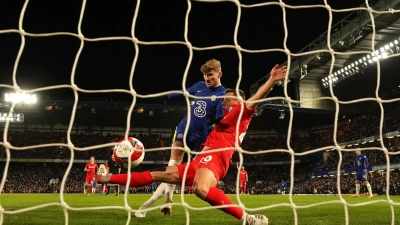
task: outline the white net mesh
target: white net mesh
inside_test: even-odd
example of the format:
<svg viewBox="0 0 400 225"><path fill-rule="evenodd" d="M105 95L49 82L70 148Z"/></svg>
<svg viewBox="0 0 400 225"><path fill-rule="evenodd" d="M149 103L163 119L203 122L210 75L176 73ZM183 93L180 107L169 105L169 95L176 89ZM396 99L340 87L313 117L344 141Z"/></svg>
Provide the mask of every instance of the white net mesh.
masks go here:
<svg viewBox="0 0 400 225"><path fill-rule="evenodd" d="M183 38L180 42L173 39L181 39L181 34L165 34L173 41L144 41L137 37L136 31L140 25L141 1L137 1L133 15L131 26L130 35L124 36L109 36L89 38L92 34L86 35L82 30L82 26L89 2L82 0L77 27L67 28L78 32L39 32L33 33L25 28L25 13L33 2L25 1L20 12L18 24L18 29L6 29L0 30L0 35L17 34L21 41L18 53L13 67L12 78L12 85L0 84L0 88L6 88L18 92L35 93L48 90L63 89L71 89L74 95L74 104L67 132L67 139L65 144L53 144L35 145L23 147L12 146L8 140L9 120L5 124L1 145L6 149L6 160L3 177L7 177L11 156L11 151L26 150L47 147L64 147L70 150L70 161L61 182L60 201L42 204L13 211L7 210L0 206L0 224L7 223L3 220L5 214L17 214L42 208L54 206L62 206L64 215L65 224L69 224L69 211L79 211L108 209L119 209L128 211L127 224L131 223L131 213L137 212L129 205L127 195L124 196L124 206L78 207L70 206L65 200L64 188L71 170L76 151L84 151L113 146L112 144L104 144L86 147L78 147L71 141L71 134L74 124L75 114L78 108L79 93L120 93L134 96L131 106L128 110L127 124L131 123L131 115L134 109L137 98L151 98L165 95L174 91L160 92L152 94L139 94L134 87L137 65L140 58L140 49L144 46L151 46L160 47L166 45L174 45L187 48L188 54L186 66L182 75L178 75L174 78L182 80L181 85L185 89L195 51L214 51L231 50L237 54L238 66L236 72L238 77L233 83L237 89L242 83L243 61L243 54L252 53L277 53L284 54L287 59L288 75L299 70L296 59L316 55L323 53L331 55L330 72L324 76L335 73L335 55L365 55L373 53L372 57L382 57L382 53L375 52L377 49L375 37L376 32L374 19L381 14L387 14L400 13L393 8L400 3L396 0L391 1L380 1L372 7L367 0L364 6L339 10L332 8L326 0L322 4L312 5L291 5L283 1L273 2L263 2L256 4L243 4L238 1L187 1L186 9L178 8L185 11ZM17 81L21 57L23 57L27 37L41 38L56 37L70 37L79 42L70 74L69 84L52 85L33 89L22 89ZM126 81L129 85L129 89L96 89L84 88L76 83L76 73L82 53L90 42L106 42L109 41L127 41L134 45L134 54L129 77ZM378 93L381 74L380 65L380 60L376 60L377 70L377 77L376 96L371 98L365 98L348 101L341 101L336 96L332 85L336 83L334 76L330 76L322 83L327 84L331 96L314 98L305 101L332 100L336 108L335 121L333 125L333 145L298 153L291 146L293 117L294 113L292 105L288 104L290 120L287 133L287 149L271 149L266 145L263 150L255 152L240 148L238 149L240 162L239 166L243 165L243 154L252 155L278 152L289 153L291 157L290 176L291 181L295 181L295 157L302 156L330 149L336 149L338 153L337 169L340 171L343 161L343 154L355 149L346 149L337 139L338 118L340 105L351 104L366 101L376 101L381 110L379 129L380 147L365 148L362 150L381 150L386 156L386 192L389 193L390 172L390 163L389 156L398 154L398 152L389 152L384 143L382 129L384 121L384 115L383 104L396 101L400 99L382 100ZM210 40L211 45L199 47L192 43L189 37L190 29L190 18L193 12L193 3L205 10L212 9L212 4L219 4L223 2L227 4L237 16L233 28L233 43L227 44ZM308 49L299 53L293 53L287 43L288 38L300 36L296 33L291 33L287 25L287 10L307 9L310 8L323 8L329 13L329 24L326 37L327 41L318 47L319 49ZM252 50L241 46L253 46L252 43L241 43L239 39L240 28L252 25L241 23L243 10L256 10L260 8L272 8L281 14L284 34L283 40L283 48L272 48L268 47ZM373 31L370 50L338 52L332 48L331 43L341 43L341 37L332 35L335 31L331 30L333 17L333 13L346 13L358 10L364 17L367 13L364 24L370 23ZM334 203L343 204L345 224L349 224L349 217L348 208L352 206L362 206L379 202L373 201L355 204L350 204L341 194L341 176L338 172L337 187L339 200L320 202L315 204L297 205L293 199L293 195L288 195L290 203L273 204L268 206L261 204L256 208L247 208L237 191L235 196L239 206L249 211L265 210L284 206L292 209L294 214L293 223L298 224L299 217L297 210L305 208L311 208ZM202 210L211 209L216 207L193 207L185 201L185 197L182 193L181 197L182 203L174 203L184 207L186 214L186 224L190 223L189 210ZM305 102L291 99L288 93L287 86L284 86L284 97L269 97L264 101L284 100L290 103L299 104ZM393 202L388 194L386 201L391 207L391 224L395 224L395 212L394 207L400 204ZM204 32L218 32L213 29L212 24ZM1 179L0 190L4 188L6 179ZM166 148L152 148L145 151L158 151ZM389 58L399 56L398 52L388 55ZM186 94L188 110L190 106L188 97L194 97ZM129 137L129 127L128 125L124 135ZM290 194L294 187L294 182L290 182ZM114 2L112 10L118 9L118 4ZM16 108L14 103L9 111L11 112ZM202 15L196 10L196 16ZM236 189L239 189L239 185L236 181ZM127 24L127 20L120 23ZM272 35L276 34L271 30ZM229 66L229 61L225 65Z"/></svg>

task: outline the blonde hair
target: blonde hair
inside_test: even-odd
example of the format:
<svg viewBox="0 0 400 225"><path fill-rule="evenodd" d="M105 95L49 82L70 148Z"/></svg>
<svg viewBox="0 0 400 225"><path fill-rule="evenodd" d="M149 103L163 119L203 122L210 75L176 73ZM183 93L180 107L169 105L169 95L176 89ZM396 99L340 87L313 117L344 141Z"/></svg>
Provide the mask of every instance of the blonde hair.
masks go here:
<svg viewBox="0 0 400 225"><path fill-rule="evenodd" d="M203 74L204 73L210 70L213 70L217 72L221 72L221 65L220 61L219 61L215 59L211 59L206 62L206 63L201 66L200 70Z"/></svg>

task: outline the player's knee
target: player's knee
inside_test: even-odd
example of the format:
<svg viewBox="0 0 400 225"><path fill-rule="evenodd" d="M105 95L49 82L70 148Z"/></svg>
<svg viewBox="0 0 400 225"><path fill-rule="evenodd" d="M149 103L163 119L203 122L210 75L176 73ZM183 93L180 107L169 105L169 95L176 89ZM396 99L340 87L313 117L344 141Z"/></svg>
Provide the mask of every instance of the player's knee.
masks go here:
<svg viewBox="0 0 400 225"><path fill-rule="evenodd" d="M201 182L195 182L193 185L193 193L198 197L202 199L205 199L207 197L210 187L210 186L205 184Z"/></svg>

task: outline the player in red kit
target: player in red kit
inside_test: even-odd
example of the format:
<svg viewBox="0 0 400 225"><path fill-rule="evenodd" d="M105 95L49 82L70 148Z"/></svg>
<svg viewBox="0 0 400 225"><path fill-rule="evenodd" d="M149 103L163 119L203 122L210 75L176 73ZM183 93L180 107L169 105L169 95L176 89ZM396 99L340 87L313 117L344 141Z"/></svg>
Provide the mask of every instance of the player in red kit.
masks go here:
<svg viewBox="0 0 400 225"><path fill-rule="evenodd" d="M128 174L99 174L96 180L100 183L129 184L130 186L137 187L148 185L154 182L163 182L172 184L193 185L193 191L196 196L214 206L218 206L231 205L219 209L248 225L268 225L268 218L263 215L251 215L244 212L242 208L233 205L233 203L221 189L217 188L218 181L225 176L230 166L232 156L241 143L247 131L250 122L261 100L265 98L277 81L285 79L286 73L286 66L275 65L271 72L267 82L260 86L256 93L245 102L244 91L233 89L227 89L223 103L224 116L216 125L203 144L202 152L193 159L193 161L175 166L171 166L159 168L150 171L129 173L131 177L128 181ZM187 168L185 180L183 179Z"/></svg>
<svg viewBox="0 0 400 225"><path fill-rule="evenodd" d="M246 185L248 181L248 174L246 170L245 171L244 166L242 166L240 171L239 182L240 194L246 194ZM239 169L239 164L237 161L237 169Z"/></svg>
<svg viewBox="0 0 400 225"><path fill-rule="evenodd" d="M189 185L188 188L188 194L193 194L193 190L192 185Z"/></svg>
<svg viewBox="0 0 400 225"><path fill-rule="evenodd" d="M90 160L86 165L84 169L84 170L87 174L85 179L85 183L84 185L87 193L89 196L92 192L92 188L94 180L98 167L97 163L95 163L95 159L93 156L89 158L91 159Z"/></svg>

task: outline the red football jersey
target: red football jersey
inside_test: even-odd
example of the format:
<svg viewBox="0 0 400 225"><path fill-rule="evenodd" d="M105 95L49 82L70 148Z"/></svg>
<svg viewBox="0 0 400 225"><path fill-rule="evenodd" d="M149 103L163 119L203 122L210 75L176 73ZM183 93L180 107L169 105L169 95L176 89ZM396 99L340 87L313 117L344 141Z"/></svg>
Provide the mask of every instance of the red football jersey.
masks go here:
<svg viewBox="0 0 400 225"><path fill-rule="evenodd" d="M240 102L239 104L235 104L230 107L227 111L224 118L219 121L209 135L207 139L203 145L205 146L209 146L213 149L232 147L235 147L236 129L237 122L242 108ZM255 111L247 109L243 104L243 113L240 119L239 128L239 133L238 138L239 136L238 144L240 145L246 133L253 114ZM231 158L235 150L226 151Z"/></svg>
<svg viewBox="0 0 400 225"><path fill-rule="evenodd" d="M87 174L88 175L95 175L96 172L98 168L98 164L96 163L94 163L88 162L85 167L85 169L88 169Z"/></svg>
<svg viewBox="0 0 400 225"><path fill-rule="evenodd" d="M241 170L240 173L240 178L239 176L240 181L246 182L247 180L247 171L243 170Z"/></svg>

